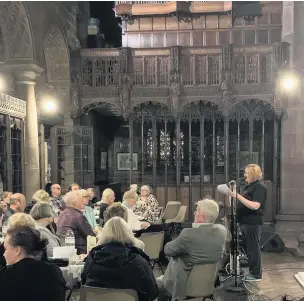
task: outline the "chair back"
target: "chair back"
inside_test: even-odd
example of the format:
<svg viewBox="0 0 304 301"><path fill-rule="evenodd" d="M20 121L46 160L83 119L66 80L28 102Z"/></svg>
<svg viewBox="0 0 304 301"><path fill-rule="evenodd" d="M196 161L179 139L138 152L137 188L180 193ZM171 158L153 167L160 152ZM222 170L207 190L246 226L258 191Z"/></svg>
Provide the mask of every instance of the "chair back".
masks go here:
<svg viewBox="0 0 304 301"><path fill-rule="evenodd" d="M179 210L175 218L173 219L169 219L165 220L165 223L183 223L185 221L186 215L187 210L188 206L181 206L179 209Z"/></svg>
<svg viewBox="0 0 304 301"><path fill-rule="evenodd" d="M162 224L162 217L164 210L164 208L162 207L158 207L159 213L158 220L153 224Z"/></svg>
<svg viewBox="0 0 304 301"><path fill-rule="evenodd" d="M161 252L163 247L164 241L164 232L162 231L160 232L150 232L144 233L140 236L140 240L145 244L145 253L149 256L151 260L159 259L160 252Z"/></svg>
<svg viewBox="0 0 304 301"><path fill-rule="evenodd" d="M172 219L174 219L176 217L181 206L181 202L173 201L169 201L167 204L163 214L162 217L163 220Z"/></svg>
<svg viewBox="0 0 304 301"><path fill-rule="evenodd" d="M137 301L138 299L137 292L133 290L121 289L109 289L93 287L86 286L82 286L80 290L80 297L79 301L111 301L115 300L126 301Z"/></svg>
<svg viewBox="0 0 304 301"><path fill-rule="evenodd" d="M186 297L204 297L212 295L214 291L214 285L218 271L218 263L211 264L203 264L195 265L189 275L187 280L186 287Z"/></svg>

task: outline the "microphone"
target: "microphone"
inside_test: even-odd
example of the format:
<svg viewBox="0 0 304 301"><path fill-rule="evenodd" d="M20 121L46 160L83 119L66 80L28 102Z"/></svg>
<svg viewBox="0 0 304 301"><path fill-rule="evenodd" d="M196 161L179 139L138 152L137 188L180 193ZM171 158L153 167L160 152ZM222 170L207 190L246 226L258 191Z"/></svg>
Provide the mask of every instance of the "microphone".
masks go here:
<svg viewBox="0 0 304 301"><path fill-rule="evenodd" d="M239 179L229 181L228 184L229 185L231 183L237 183L245 180L247 177L243 177L241 178L237 178Z"/></svg>

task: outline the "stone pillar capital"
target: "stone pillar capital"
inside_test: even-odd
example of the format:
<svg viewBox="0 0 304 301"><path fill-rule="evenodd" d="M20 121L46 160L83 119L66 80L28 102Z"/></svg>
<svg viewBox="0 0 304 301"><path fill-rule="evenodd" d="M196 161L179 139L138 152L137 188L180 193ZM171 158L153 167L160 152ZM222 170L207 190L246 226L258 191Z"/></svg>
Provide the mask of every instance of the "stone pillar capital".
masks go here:
<svg viewBox="0 0 304 301"><path fill-rule="evenodd" d="M14 72L14 74L15 82L18 84L31 84L35 85L36 83L36 79L37 75L35 72L31 71L18 71L20 70Z"/></svg>
<svg viewBox="0 0 304 301"><path fill-rule="evenodd" d="M13 65L11 66L13 75L17 84L35 84L37 76L41 76L40 75L43 71L43 69L38 66L34 64L26 64L24 65Z"/></svg>

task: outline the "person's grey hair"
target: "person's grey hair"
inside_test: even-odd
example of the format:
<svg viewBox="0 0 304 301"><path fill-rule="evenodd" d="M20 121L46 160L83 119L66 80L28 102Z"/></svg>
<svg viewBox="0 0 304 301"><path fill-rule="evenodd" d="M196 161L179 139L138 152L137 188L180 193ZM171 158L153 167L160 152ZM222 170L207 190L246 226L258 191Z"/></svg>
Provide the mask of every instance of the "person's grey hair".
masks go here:
<svg viewBox="0 0 304 301"><path fill-rule="evenodd" d="M213 199L209 198L205 198L202 200L198 201L197 206L199 208L200 212L203 212L207 217L206 222L209 223L214 223L216 220L219 214L219 207L218 205Z"/></svg>
<svg viewBox="0 0 304 301"><path fill-rule="evenodd" d="M152 194L153 194L152 188L148 185L145 185L141 186L141 189L146 189L147 190L149 195Z"/></svg>
<svg viewBox="0 0 304 301"><path fill-rule="evenodd" d="M114 204L106 209L104 213L104 223L105 223L109 220L114 217L119 217L123 218L127 223L128 221L128 214L127 209L120 203L116 203L118 204Z"/></svg>
<svg viewBox="0 0 304 301"><path fill-rule="evenodd" d="M67 206L73 206L75 204L75 200L77 200L77 198L81 199L81 196L78 191L72 191L68 192L64 197L64 200Z"/></svg>
<svg viewBox="0 0 304 301"><path fill-rule="evenodd" d="M53 218L55 217L55 213L51 205L50 204L41 202L42 203L36 203L31 210L30 213L34 220L39 220L45 218Z"/></svg>
<svg viewBox="0 0 304 301"><path fill-rule="evenodd" d="M109 220L108 220L103 229L98 237L99 239L97 244L99 245L103 245L107 243L114 242L118 242L123 244L134 245L135 245L135 238L131 229L125 220L120 217L114 217Z"/></svg>

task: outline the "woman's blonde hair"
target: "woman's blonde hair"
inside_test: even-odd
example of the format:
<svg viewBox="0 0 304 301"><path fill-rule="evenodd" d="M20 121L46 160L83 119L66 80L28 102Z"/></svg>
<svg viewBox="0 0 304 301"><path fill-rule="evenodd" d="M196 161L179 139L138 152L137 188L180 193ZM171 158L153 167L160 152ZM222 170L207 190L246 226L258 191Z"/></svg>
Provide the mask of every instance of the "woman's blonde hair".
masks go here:
<svg viewBox="0 0 304 301"><path fill-rule="evenodd" d="M22 213L16 213L9 217L8 222L8 228L12 228L26 226L28 227L35 228L36 224L36 223L32 216L28 214Z"/></svg>
<svg viewBox="0 0 304 301"><path fill-rule="evenodd" d="M259 165L255 164L249 164L246 168L248 176L249 176L250 180L254 181L262 179L262 171Z"/></svg>
<svg viewBox="0 0 304 301"><path fill-rule="evenodd" d="M33 200L37 202L41 202L50 203L50 196L46 191L42 190L39 190L35 192L32 198Z"/></svg>
<svg viewBox="0 0 304 301"><path fill-rule="evenodd" d="M102 196L102 200L107 200L113 193L114 195L114 191L112 189L108 188L107 188L103 191Z"/></svg>
<svg viewBox="0 0 304 301"><path fill-rule="evenodd" d="M92 188L88 188L87 191L88 193L92 193L93 192L94 194L94 189Z"/></svg>
<svg viewBox="0 0 304 301"><path fill-rule="evenodd" d="M137 201L139 197L138 198L138 194L134 191L132 190L128 190L130 191L125 192L123 196L123 201L130 200L130 199L133 200Z"/></svg>
<svg viewBox="0 0 304 301"><path fill-rule="evenodd" d="M132 190L136 192L138 191L138 185L136 184L131 184L130 186L130 190Z"/></svg>
<svg viewBox="0 0 304 301"><path fill-rule="evenodd" d="M83 197L87 197L85 198L90 197L90 195L88 191L83 189L81 189L77 191L80 196Z"/></svg>
<svg viewBox="0 0 304 301"><path fill-rule="evenodd" d="M114 242L118 242L124 244L136 245L135 244L135 238L131 229L128 225L126 221L120 217L114 217L109 220L108 220L99 236L98 246L99 245L103 245L107 243Z"/></svg>

